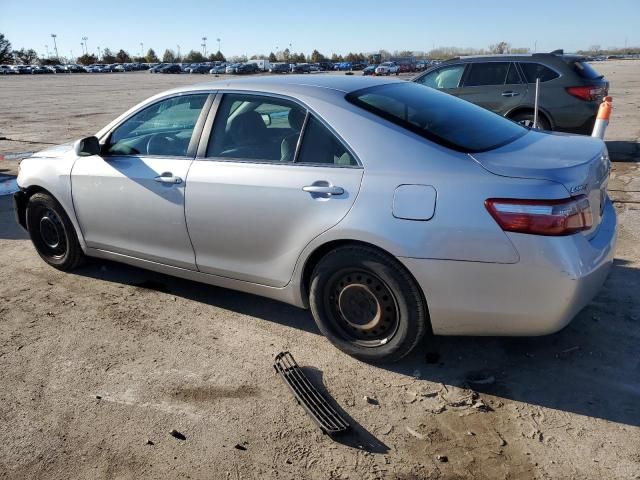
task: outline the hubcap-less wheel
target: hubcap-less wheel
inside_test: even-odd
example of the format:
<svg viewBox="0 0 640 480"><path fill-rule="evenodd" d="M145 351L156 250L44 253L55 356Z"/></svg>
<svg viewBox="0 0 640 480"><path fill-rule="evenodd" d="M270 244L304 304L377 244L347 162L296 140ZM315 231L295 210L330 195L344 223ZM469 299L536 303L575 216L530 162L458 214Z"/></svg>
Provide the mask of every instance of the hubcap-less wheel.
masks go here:
<svg viewBox="0 0 640 480"><path fill-rule="evenodd" d="M399 321L397 304L393 295L388 286L376 276L368 272L357 270L337 272L330 281L328 304L334 326L339 333L346 339L362 346L373 347L386 344L397 331Z"/></svg>
<svg viewBox="0 0 640 480"><path fill-rule="evenodd" d="M42 245L52 257L61 258L66 253L66 238L62 221L58 215L52 209L45 209L40 213L39 228L38 232L42 241Z"/></svg>
<svg viewBox="0 0 640 480"><path fill-rule="evenodd" d="M520 120L518 123L528 128L532 128L533 126L533 121L529 119L523 119L525 120Z"/></svg>

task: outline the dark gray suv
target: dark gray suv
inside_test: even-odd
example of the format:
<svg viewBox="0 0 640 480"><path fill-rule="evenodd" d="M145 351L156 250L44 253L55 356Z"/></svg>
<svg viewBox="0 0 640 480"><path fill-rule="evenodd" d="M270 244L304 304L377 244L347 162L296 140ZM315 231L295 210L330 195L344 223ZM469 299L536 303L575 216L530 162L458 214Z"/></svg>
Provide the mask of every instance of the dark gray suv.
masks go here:
<svg viewBox="0 0 640 480"><path fill-rule="evenodd" d="M533 126L535 87L536 78L540 78L539 111L538 128L543 129L585 134L591 134L600 102L608 93L609 83L590 66L582 56L564 55L561 50L551 53L542 53L518 55L470 56L450 59L416 77L413 82L439 89L488 109L527 126Z"/></svg>

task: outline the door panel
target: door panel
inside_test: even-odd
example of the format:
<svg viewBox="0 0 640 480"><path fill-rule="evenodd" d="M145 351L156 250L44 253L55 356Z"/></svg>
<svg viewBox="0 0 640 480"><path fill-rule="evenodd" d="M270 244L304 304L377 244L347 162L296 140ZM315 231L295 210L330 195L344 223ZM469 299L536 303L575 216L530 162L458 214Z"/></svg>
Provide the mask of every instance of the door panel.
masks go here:
<svg viewBox="0 0 640 480"><path fill-rule="evenodd" d="M99 156L81 157L75 162L72 173L72 194L77 217L88 247L106 250L166 264L195 270L194 252L188 237L184 215L184 195L188 170L192 159L142 157L138 156L111 156L104 159ZM175 183L167 182L169 174L183 182Z"/></svg>
<svg viewBox="0 0 640 480"><path fill-rule="evenodd" d="M277 287L285 286L289 281L300 253L311 240L338 223L347 213L355 200L363 173L363 169L299 165L282 163L259 163L207 160L196 160L190 169L186 194L186 213L188 229L196 254L196 261L199 271ZM331 187L342 187L343 194L325 194Z"/></svg>

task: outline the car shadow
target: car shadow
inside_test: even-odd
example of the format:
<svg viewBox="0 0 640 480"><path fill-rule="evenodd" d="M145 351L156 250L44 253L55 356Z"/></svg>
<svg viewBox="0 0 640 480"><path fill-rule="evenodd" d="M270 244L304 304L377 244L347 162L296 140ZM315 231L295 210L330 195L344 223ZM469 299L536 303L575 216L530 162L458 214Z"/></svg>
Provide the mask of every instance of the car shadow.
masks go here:
<svg viewBox="0 0 640 480"><path fill-rule="evenodd" d="M339 415L350 425L350 429L343 433L329 436L333 441L352 448L361 450L376 454L385 454L389 452L390 448L362 426L352 417L341 408L329 393L323 381L323 372L313 367L300 367L310 381L326 399Z"/></svg>
<svg viewBox="0 0 640 480"><path fill-rule="evenodd" d="M479 393L640 427L640 358L638 347L640 343L640 309L635 286L640 285L640 270L631 266L625 260L616 260L608 279L599 295L563 330L555 334L539 337L429 337L420 348L399 363L375 366L423 381L433 382L473 389ZM73 273L107 281L152 289L320 335L311 315L306 311L272 300L226 289L206 285L107 261L97 261ZM357 436L348 441L366 443L367 436L356 427Z"/></svg>
<svg viewBox="0 0 640 480"><path fill-rule="evenodd" d="M610 140L605 142L612 162L636 162L640 161L640 143L634 141Z"/></svg>
<svg viewBox="0 0 640 480"><path fill-rule="evenodd" d="M6 195L0 195L0 239L17 240L28 239L29 237L26 231L19 226L16 221L14 212L12 195L8 194ZM0 190L1 190L5 181L14 179L16 176L4 176L0 173Z"/></svg>

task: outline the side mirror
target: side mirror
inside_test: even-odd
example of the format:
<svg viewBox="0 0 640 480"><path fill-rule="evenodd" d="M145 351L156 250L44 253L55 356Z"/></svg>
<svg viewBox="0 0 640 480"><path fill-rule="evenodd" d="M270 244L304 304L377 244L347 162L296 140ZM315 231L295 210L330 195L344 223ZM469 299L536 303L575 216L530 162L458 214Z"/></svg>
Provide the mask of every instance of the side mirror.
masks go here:
<svg viewBox="0 0 640 480"><path fill-rule="evenodd" d="M74 150L77 156L89 156L96 155L100 154L101 148L97 138L95 136L91 136L79 140L75 142L74 146Z"/></svg>

